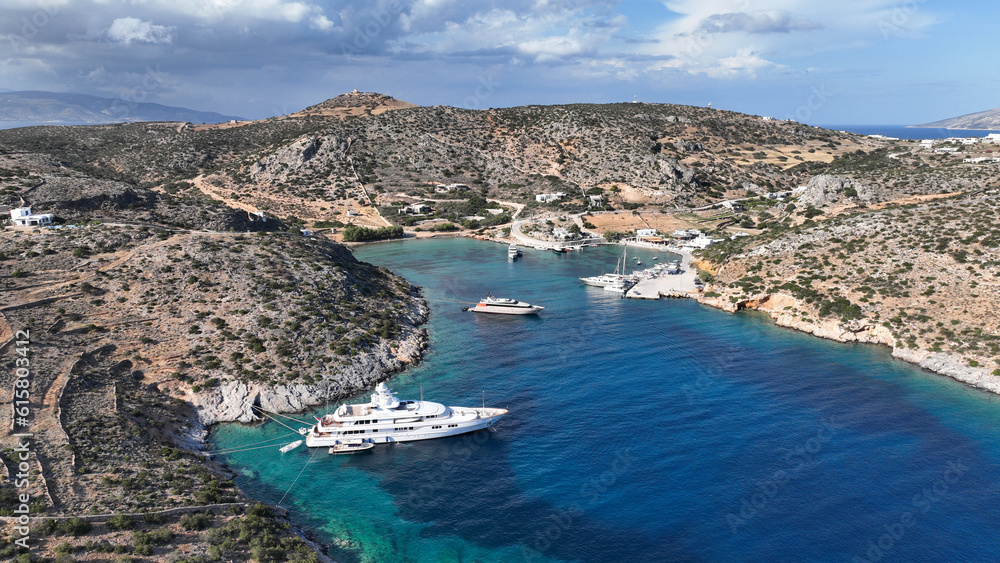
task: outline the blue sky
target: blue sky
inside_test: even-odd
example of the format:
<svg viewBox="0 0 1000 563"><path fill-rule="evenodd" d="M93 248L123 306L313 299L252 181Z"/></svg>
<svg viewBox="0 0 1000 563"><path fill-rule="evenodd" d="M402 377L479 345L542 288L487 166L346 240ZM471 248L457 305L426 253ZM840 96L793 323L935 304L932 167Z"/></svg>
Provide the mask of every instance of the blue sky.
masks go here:
<svg viewBox="0 0 1000 563"><path fill-rule="evenodd" d="M703 105L818 124L914 124L1000 107L996 21L1000 20L1000 5L991 2L912 0L811 0L523 0L501 1L401 0L351 1L295 0L0 0L0 89L78 92L259 118L291 112L353 89L386 93L420 105L449 105L474 109L532 104L639 101Z"/></svg>

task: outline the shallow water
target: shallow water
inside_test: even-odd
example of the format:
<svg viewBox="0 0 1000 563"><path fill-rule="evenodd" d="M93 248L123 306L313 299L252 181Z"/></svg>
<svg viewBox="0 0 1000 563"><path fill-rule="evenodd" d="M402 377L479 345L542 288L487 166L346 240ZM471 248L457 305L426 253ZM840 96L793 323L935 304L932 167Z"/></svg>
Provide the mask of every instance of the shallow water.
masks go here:
<svg viewBox="0 0 1000 563"><path fill-rule="evenodd" d="M388 381L401 398L424 398L453 405L508 407L511 412L491 432L391 446L352 456L328 456L325 449L277 452L277 446L295 439L274 422L258 426L222 425L210 436L214 449L238 448L274 438L275 447L231 454L223 459L239 473L238 484L252 496L289 509L295 522L317 529L335 548L330 554L340 561L858 561L995 561L1000 540L1000 399L890 358L887 348L835 343L777 327L760 314L726 314L686 300L632 301L581 284L576 278L612 270L621 247L600 247L563 255L526 249L522 260L507 262L505 246L466 239L441 239L367 245L354 250L359 259L387 267L423 288L431 308L431 344L423 364ZM513 318L466 313L455 300L475 302L489 291L547 307L539 317ZM649 266L656 251L629 250Z"/></svg>

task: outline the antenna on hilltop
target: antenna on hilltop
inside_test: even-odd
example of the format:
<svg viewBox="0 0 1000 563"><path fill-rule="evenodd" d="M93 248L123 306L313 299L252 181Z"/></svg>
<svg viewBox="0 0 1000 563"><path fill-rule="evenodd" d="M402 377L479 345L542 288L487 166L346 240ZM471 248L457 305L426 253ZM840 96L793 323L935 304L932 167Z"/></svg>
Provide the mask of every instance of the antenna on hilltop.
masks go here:
<svg viewBox="0 0 1000 563"><path fill-rule="evenodd" d="M707 106L708 109L711 109L712 105L712 102L710 101Z"/></svg>

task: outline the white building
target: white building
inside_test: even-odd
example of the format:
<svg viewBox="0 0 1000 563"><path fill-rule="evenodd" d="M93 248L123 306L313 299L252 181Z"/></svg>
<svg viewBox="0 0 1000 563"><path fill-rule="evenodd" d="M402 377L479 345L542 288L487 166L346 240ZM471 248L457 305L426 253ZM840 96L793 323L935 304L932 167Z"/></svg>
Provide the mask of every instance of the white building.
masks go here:
<svg viewBox="0 0 1000 563"><path fill-rule="evenodd" d="M983 141L989 143L1000 144L1000 133L991 133L987 134Z"/></svg>
<svg viewBox="0 0 1000 563"><path fill-rule="evenodd" d="M683 246L683 248L696 249L703 249L708 247L715 243L715 239L708 238L708 237L701 236L687 242Z"/></svg>
<svg viewBox="0 0 1000 563"><path fill-rule="evenodd" d="M642 237L657 236L657 229L638 229L636 232L637 237Z"/></svg>
<svg viewBox="0 0 1000 563"><path fill-rule="evenodd" d="M471 188L465 184L454 183L452 184L437 184L435 187L435 191L438 193L444 193L456 191L466 191Z"/></svg>
<svg viewBox="0 0 1000 563"><path fill-rule="evenodd" d="M566 228L560 227L554 227L552 233L554 238L562 240L566 240L572 237L572 236Z"/></svg>
<svg viewBox="0 0 1000 563"><path fill-rule="evenodd" d="M416 203L404 207L399 210L399 214L422 214L427 213L431 211L431 209L428 205L420 203Z"/></svg>
<svg viewBox="0 0 1000 563"><path fill-rule="evenodd" d="M935 143L935 140L931 139L925 139L920 141L920 148L928 150L932 149Z"/></svg>
<svg viewBox="0 0 1000 563"><path fill-rule="evenodd" d="M540 194L536 195L536 202L548 202L560 200L566 197L567 194L562 192L558 192L556 193L544 194Z"/></svg>
<svg viewBox="0 0 1000 563"><path fill-rule="evenodd" d="M603 197L600 195L588 195L588 206L593 207L603 207L604 203Z"/></svg>
<svg viewBox="0 0 1000 563"><path fill-rule="evenodd" d="M676 230L672 232L672 237L676 239L694 239L702 236L703 233L699 230L695 229L689 229L685 230Z"/></svg>
<svg viewBox="0 0 1000 563"><path fill-rule="evenodd" d="M24 207L20 207L10 210L11 219L14 224L20 226L40 226L49 225L53 222L54 214L32 214L30 206Z"/></svg>

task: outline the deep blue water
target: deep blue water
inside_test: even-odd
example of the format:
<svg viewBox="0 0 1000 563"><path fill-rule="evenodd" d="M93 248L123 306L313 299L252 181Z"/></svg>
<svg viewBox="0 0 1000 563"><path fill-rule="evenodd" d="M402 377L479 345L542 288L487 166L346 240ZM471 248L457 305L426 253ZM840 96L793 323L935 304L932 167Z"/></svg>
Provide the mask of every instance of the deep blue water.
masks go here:
<svg viewBox="0 0 1000 563"><path fill-rule="evenodd" d="M991 133L1000 133L1000 130L963 130L939 128L928 128L910 127L903 125L821 125L822 128L845 131L866 135L878 134L901 139L941 139L953 137L983 137Z"/></svg>
<svg viewBox="0 0 1000 563"><path fill-rule="evenodd" d="M389 381L401 398L424 398L455 405L487 404L511 409L493 432L385 447L354 456L330 456L323 450L277 453L277 446L232 454L224 459L241 474L236 482L251 495L289 509L293 518L339 545L331 555L341 561L995 561L1000 550L1000 399L891 359L886 348L835 343L777 327L759 314L726 314L686 300L628 301L579 283L576 278L612 269L621 247L590 248L562 256L530 250L516 264L505 261L506 246L464 239L442 239L369 245L355 249L357 258L387 267L423 287L431 308L431 344L423 364ZM476 301L488 291L547 306L538 318L506 318L465 313L451 300ZM262 426L221 425L210 437L215 449L253 445L272 437L276 446L292 440L285 428L270 422ZM644 264L652 264L653 251L638 250Z"/></svg>

